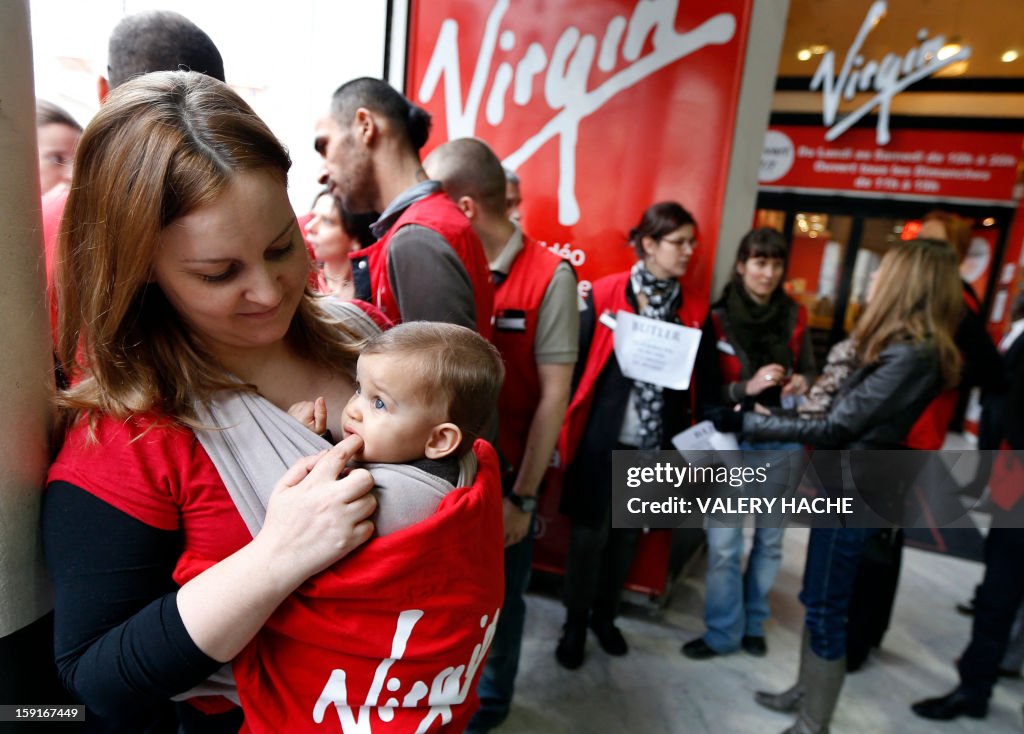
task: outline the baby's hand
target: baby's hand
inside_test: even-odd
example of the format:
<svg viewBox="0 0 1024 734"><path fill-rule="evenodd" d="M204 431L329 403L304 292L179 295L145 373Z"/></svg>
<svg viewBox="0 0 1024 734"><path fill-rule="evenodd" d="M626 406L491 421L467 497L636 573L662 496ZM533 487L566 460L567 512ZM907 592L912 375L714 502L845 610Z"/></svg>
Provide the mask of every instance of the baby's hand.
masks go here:
<svg viewBox="0 0 1024 734"><path fill-rule="evenodd" d="M313 401L302 401L291 406L286 412L316 434L321 435L326 432L327 424L326 403L323 397L318 397Z"/></svg>

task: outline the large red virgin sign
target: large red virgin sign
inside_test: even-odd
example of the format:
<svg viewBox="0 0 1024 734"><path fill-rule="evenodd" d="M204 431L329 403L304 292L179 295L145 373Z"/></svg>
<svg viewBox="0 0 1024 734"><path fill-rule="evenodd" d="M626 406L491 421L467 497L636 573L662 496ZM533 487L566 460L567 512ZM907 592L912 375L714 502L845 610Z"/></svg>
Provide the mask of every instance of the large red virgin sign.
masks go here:
<svg viewBox="0 0 1024 734"><path fill-rule="evenodd" d="M751 0L559 0L412 0L406 94L434 115L434 130L428 148L457 137L475 136L485 140L522 179L524 228L573 262L581 279L590 280L628 267L636 258L626 244L627 233L647 206L658 200L677 200L696 216L703 244L686 277L693 297L708 297L743 65Z"/></svg>

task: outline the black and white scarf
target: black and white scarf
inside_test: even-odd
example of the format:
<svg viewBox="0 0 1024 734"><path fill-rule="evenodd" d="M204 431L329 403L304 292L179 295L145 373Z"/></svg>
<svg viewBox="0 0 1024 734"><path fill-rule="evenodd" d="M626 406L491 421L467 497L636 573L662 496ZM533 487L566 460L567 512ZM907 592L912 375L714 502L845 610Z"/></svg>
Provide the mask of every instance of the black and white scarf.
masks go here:
<svg viewBox="0 0 1024 734"><path fill-rule="evenodd" d="M647 303L639 309L638 315L662 321L671 321L681 302L681 291L678 279L659 279L650 273L643 261L639 260L631 269L630 283L634 294L638 296L643 295ZM635 406L639 419L639 432L640 448L658 448L662 438L662 416L664 405L663 390L661 386L634 380L634 396Z"/></svg>

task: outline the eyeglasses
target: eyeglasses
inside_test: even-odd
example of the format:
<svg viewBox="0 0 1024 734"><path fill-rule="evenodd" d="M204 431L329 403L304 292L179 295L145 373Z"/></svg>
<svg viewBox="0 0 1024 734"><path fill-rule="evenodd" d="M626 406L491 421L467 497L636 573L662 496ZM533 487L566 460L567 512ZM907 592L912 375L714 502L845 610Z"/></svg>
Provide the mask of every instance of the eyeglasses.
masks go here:
<svg viewBox="0 0 1024 734"><path fill-rule="evenodd" d="M661 237L658 242L664 242L679 248L686 246L693 250L697 249L699 245L697 238L688 238L676 239L668 237Z"/></svg>

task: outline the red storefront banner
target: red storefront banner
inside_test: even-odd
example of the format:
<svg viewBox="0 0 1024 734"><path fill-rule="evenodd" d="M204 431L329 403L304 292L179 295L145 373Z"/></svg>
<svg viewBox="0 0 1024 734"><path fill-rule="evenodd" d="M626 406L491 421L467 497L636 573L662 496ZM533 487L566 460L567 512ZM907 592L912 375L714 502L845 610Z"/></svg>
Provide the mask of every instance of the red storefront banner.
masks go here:
<svg viewBox="0 0 1024 734"><path fill-rule="evenodd" d="M916 198L1012 201L1024 136L1018 133L1003 133L925 130L892 130L890 142L884 146L877 145L875 128L853 128L832 142L825 141L826 128L813 126L773 126L767 131L759 175L761 190L797 189L836 192L857 192Z"/></svg>
<svg viewBox="0 0 1024 734"><path fill-rule="evenodd" d="M702 245L685 279L694 297L708 298L730 155L751 4L750 0L719 0L711 5L671 0L411 0L406 94L434 115L434 129L424 154L447 139L469 136L483 138L522 180L524 229L573 263L582 281L628 268L636 260L626 238L646 207L659 200L678 200L698 221Z"/></svg>
<svg viewBox="0 0 1024 734"><path fill-rule="evenodd" d="M588 281L629 268L637 257L627 242L628 233L652 202L678 200L697 219L701 244L683 281L689 298L708 300L729 165L752 0L718 0L713 4L668 0L410 0L406 95L433 114L434 128L425 153L448 139L471 136L483 139L522 180L524 230L573 264L585 289ZM559 487L550 481L537 514L535 566L560 572L568 539L568 518L558 513ZM660 530L642 538L630 578L631 588L656 595L664 591L671 533Z"/></svg>

